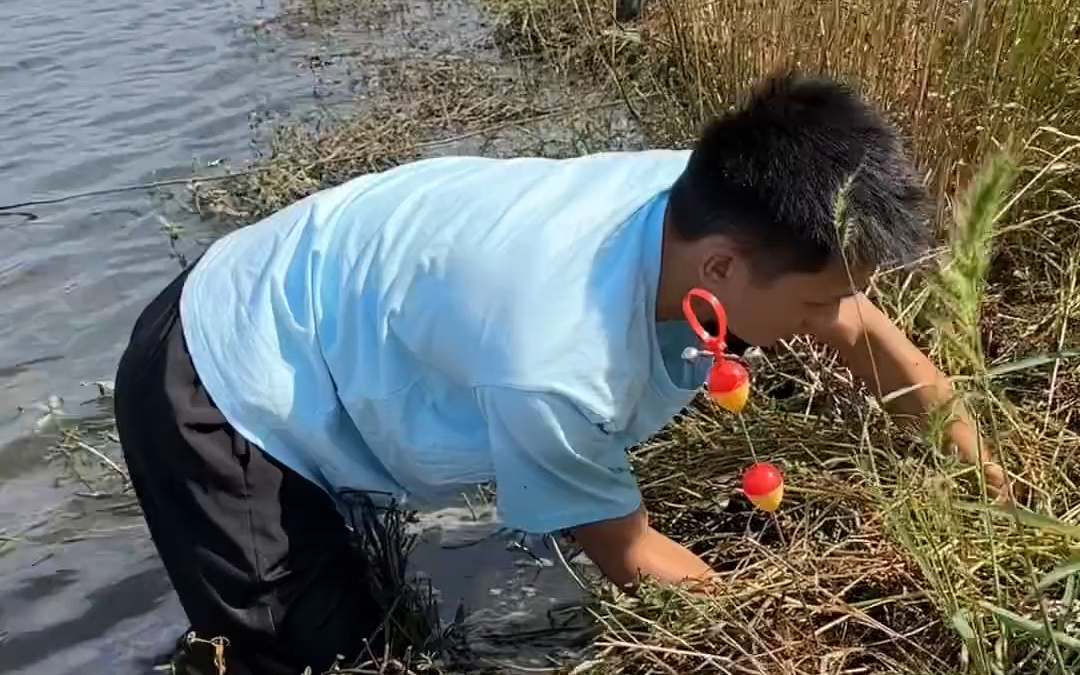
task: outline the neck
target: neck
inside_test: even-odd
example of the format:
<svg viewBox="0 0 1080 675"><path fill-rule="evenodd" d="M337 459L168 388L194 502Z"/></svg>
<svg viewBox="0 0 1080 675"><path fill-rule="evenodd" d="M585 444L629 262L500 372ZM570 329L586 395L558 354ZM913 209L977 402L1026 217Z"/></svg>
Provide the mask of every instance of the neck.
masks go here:
<svg viewBox="0 0 1080 675"><path fill-rule="evenodd" d="M665 218L661 258L660 276L656 300L656 320L661 321L683 319L682 300L695 284L693 280L695 268L686 258L682 243L674 236L670 224L670 220Z"/></svg>

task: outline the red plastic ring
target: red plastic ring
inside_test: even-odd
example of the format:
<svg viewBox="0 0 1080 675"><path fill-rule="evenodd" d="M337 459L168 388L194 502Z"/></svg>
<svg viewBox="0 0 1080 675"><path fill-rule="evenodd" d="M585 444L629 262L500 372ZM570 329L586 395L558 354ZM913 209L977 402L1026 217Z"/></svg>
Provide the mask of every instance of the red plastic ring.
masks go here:
<svg viewBox="0 0 1080 675"><path fill-rule="evenodd" d="M726 350L726 338L727 326L726 313L720 301L710 292L701 288L692 288L683 299L683 310L689 324L708 350L718 356ZM717 318L717 336L711 336L704 328L694 312L691 302L694 297L704 300L710 305Z"/></svg>

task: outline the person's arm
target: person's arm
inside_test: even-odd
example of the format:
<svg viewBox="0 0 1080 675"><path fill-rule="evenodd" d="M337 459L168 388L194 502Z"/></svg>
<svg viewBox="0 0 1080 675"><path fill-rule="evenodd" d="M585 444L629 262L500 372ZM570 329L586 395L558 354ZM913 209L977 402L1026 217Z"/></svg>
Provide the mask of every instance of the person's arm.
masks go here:
<svg viewBox="0 0 1080 675"><path fill-rule="evenodd" d="M836 349L853 373L867 384L879 398L903 390L910 390L893 400L890 407L900 414L925 420L928 412L953 398L954 392L950 381L917 346L910 341L877 306L861 293L841 302L838 314L813 327L815 337ZM947 430L948 437L963 461L982 465L988 489L993 496L1008 497L1008 482L1003 470L995 463L988 447L982 442L964 405L958 401L954 407L953 417Z"/></svg>
<svg viewBox="0 0 1080 675"><path fill-rule="evenodd" d="M641 576L650 576L662 582L706 581L712 571L697 555L650 528L625 448L618 435L609 434L588 418L566 397L499 387L478 387L476 395L488 424L488 432L494 463L499 520L511 528L534 533L570 532L608 579L621 586L637 582Z"/></svg>
<svg viewBox="0 0 1080 675"><path fill-rule="evenodd" d="M710 582L715 573L699 556L650 527L645 509L641 508L625 517L578 527L573 530L574 538L589 558L598 565L607 578L621 587L636 583L641 576L649 576L661 582L674 584Z"/></svg>

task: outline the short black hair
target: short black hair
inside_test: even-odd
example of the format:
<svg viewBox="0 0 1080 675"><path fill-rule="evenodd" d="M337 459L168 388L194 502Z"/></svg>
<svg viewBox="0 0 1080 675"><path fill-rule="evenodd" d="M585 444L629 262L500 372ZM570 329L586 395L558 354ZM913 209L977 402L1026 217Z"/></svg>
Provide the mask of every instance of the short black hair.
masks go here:
<svg viewBox="0 0 1080 675"><path fill-rule="evenodd" d="M816 273L834 261L873 267L908 262L923 251L928 239L927 194L902 148L896 130L849 86L837 80L784 73L763 80L744 104L708 124L692 152L686 169L672 187L669 204L671 224L677 236L690 241L717 234L730 236L750 250L754 268L767 276L796 271Z"/></svg>

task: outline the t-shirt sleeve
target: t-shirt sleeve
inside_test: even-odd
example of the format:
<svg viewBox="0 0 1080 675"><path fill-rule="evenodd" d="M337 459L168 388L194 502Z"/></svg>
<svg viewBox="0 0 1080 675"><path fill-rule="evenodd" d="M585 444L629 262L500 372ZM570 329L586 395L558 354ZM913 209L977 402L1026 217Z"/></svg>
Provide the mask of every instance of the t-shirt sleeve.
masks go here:
<svg viewBox="0 0 1080 675"><path fill-rule="evenodd" d="M503 523L509 527L531 533L546 533L625 516L638 509L641 503L640 493L624 445L590 420L565 397L498 387L477 388L478 401L487 421L494 466L498 510Z"/></svg>

